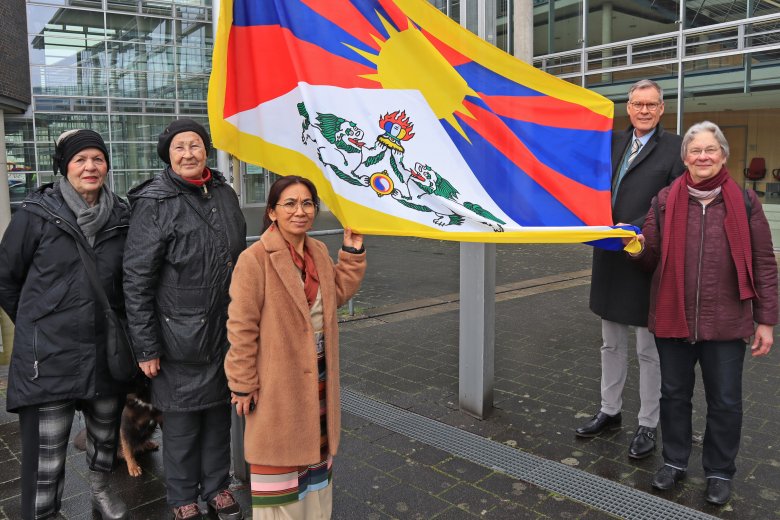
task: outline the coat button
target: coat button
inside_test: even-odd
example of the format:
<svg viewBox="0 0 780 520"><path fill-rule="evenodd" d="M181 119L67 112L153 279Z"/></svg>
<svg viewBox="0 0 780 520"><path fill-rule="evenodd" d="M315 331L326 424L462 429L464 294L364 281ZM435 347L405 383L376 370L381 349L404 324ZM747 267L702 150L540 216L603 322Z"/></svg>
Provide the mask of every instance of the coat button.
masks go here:
<svg viewBox="0 0 780 520"><path fill-rule="evenodd" d="M228 267L232 267L233 266L233 262L232 261L228 261L227 264Z"/></svg>
<svg viewBox="0 0 780 520"><path fill-rule="evenodd" d="M217 208L212 208L212 212L215 213L217 212Z"/></svg>

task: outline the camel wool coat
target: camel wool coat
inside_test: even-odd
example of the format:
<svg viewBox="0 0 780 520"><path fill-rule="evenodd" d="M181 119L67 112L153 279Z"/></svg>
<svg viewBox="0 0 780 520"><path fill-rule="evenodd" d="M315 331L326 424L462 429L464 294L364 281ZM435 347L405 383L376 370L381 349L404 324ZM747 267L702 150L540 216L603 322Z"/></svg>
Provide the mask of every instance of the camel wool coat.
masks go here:
<svg viewBox="0 0 780 520"><path fill-rule="evenodd" d="M230 289L231 302L228 311L228 337L230 344L224 366L231 391L248 393L259 390L259 400L254 411L247 416L244 437L245 458L248 463L277 466L309 465L320 461L320 417L317 361L309 310L300 274L294 264L285 241L278 231L272 228L263 233L259 241L241 253L235 268ZM366 270L366 255L339 251L338 263L334 265L324 244L306 235L305 246L313 256L319 277L325 338L327 431L330 455L336 455L340 434L340 398L337 308L347 302L358 289Z"/></svg>

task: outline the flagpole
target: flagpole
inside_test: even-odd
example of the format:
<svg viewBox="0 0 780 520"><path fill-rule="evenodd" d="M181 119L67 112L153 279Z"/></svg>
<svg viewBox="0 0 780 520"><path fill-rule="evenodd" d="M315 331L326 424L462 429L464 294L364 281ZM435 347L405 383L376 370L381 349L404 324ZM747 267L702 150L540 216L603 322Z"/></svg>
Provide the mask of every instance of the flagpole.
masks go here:
<svg viewBox="0 0 780 520"><path fill-rule="evenodd" d="M496 244L461 242L460 247L459 366L459 407L461 411L480 419L486 418L493 406L494 372ZM460 4L460 22L465 27L473 27L473 20L468 20L469 4L477 3L477 33L481 38L495 41L496 19L492 1L489 9L487 0L469 0Z"/></svg>
<svg viewBox="0 0 780 520"><path fill-rule="evenodd" d="M216 154L217 170L221 172L232 186L240 185L240 167L234 171L235 179L231 175L231 158L229 153L223 150L216 149ZM212 22L213 32L215 38L218 31L218 23L221 4L221 0L212 0Z"/></svg>
<svg viewBox="0 0 780 520"><path fill-rule="evenodd" d="M245 423L245 419L237 415L235 408L231 406L231 457L234 476L241 481L248 482L249 478L249 469L245 459L243 435ZM225 151L217 149L217 168L230 182L230 165L231 159L229 154ZM213 33L215 37L218 32L218 25L221 2L220 0L212 0L212 19ZM240 185L240 172L241 168L234 168L234 172L236 176L232 181L233 186Z"/></svg>

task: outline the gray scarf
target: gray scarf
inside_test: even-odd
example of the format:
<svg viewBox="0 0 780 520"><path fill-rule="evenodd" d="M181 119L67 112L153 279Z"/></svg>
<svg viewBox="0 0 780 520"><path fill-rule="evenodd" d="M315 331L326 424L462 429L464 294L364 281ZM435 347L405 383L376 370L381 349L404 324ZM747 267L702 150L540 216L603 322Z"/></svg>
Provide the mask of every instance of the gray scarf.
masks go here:
<svg viewBox="0 0 780 520"><path fill-rule="evenodd" d="M94 246L95 238L96 234L104 227L113 209L114 201L111 193L105 184L101 188L100 194L96 203L94 206L89 206L83 198L73 187L64 175L60 180L60 190L67 205L77 218L77 222L80 228L90 245Z"/></svg>

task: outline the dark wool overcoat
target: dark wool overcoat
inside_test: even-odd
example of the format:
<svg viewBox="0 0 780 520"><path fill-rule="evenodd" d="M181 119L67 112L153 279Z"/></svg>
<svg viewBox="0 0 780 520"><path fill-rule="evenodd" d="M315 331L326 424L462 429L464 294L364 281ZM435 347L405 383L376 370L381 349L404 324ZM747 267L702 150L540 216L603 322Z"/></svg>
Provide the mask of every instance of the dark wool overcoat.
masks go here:
<svg viewBox="0 0 780 520"><path fill-rule="evenodd" d="M641 228L649 209L652 198L662 189L683 173L685 168L681 158L682 136L666 132L659 124L655 132L631 164L619 186L612 210L614 224L627 223ZM607 251L595 247L593 257L592 278L590 298L590 307L593 312L606 320L629 325L646 327L648 321L650 283L651 275L629 260L623 251ZM634 128L630 126L626 131L613 133L612 150L612 173L613 185L625 153L633 137Z"/></svg>
<svg viewBox="0 0 780 520"><path fill-rule="evenodd" d="M239 255L246 247L246 224L235 192L219 172L212 170L212 178L201 188L187 182L167 168L151 180L128 192L133 211L125 252L125 271L124 286L130 335L139 361L160 358L161 370L151 381L152 403L162 411L197 411L230 402L223 366L224 358L229 346L226 334L227 311L231 276Z"/></svg>
<svg viewBox="0 0 780 520"><path fill-rule="evenodd" d="M97 273L111 306L120 317L124 316L124 302L122 292L122 258L130 214L129 205L113 193L114 206L107 222L95 237L94 247L90 245L77 224L76 217L64 201L58 184L45 184L24 200L5 233L0 248L0 305L15 323L14 343L8 378L7 411L15 412L21 407L63 400L90 399L100 396L121 393L125 388L111 378L107 367L105 351L105 319L78 251L77 241L81 241L95 262Z"/></svg>

